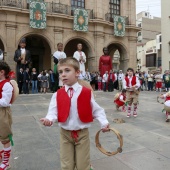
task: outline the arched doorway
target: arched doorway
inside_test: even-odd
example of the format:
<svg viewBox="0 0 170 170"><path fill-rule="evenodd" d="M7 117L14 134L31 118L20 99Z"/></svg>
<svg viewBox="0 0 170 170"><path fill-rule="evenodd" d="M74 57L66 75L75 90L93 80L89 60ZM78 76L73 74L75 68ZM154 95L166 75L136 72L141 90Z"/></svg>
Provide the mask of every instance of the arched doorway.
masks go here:
<svg viewBox="0 0 170 170"><path fill-rule="evenodd" d="M36 68L37 70L37 72L39 72L46 69L50 69L51 67L51 49L49 45L49 44L45 38L39 35L34 34L26 36L25 35L26 41L26 49L28 49L30 51L31 55L32 63L31 61L30 68Z"/></svg>
<svg viewBox="0 0 170 170"><path fill-rule="evenodd" d="M121 44L115 43L111 43L113 44L108 45L109 54L112 58L113 70L120 70L120 69L124 71L122 72L126 72L128 65L127 66L128 59L128 55L126 50Z"/></svg>
<svg viewBox="0 0 170 170"><path fill-rule="evenodd" d="M5 61L4 52L4 46L2 40L0 38L0 48L3 52L3 57Z"/></svg>
<svg viewBox="0 0 170 170"><path fill-rule="evenodd" d="M83 47L82 51L84 52L86 56L86 61L85 66L86 70L88 68L89 70L90 65L88 64L90 64L88 60L89 56L91 56L92 52L90 45L84 40L83 40L79 38L75 38L77 39L73 39L68 42L65 46L64 51L65 52L67 57L73 57L74 52L77 51L77 44L80 43L81 43Z"/></svg>

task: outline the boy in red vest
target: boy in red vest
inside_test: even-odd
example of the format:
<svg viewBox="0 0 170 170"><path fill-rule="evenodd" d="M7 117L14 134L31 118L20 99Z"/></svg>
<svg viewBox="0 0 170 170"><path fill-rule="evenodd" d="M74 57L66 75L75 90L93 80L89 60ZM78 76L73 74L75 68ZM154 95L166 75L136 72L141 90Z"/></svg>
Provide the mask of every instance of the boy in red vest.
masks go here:
<svg viewBox="0 0 170 170"><path fill-rule="evenodd" d="M127 117L130 117L131 115L131 108L132 102L134 106L133 115L135 117L137 117L137 106L138 100L139 90L138 90L140 86L140 82L138 78L135 76L134 75L134 70L132 68L128 68L127 71L127 76L124 78L123 83L123 88L127 90L126 93L126 100L128 104Z"/></svg>
<svg viewBox="0 0 170 170"><path fill-rule="evenodd" d="M0 170L6 170L11 167L9 167L9 160L11 152L10 136L12 136L11 123L12 125L11 108L10 110L12 96L13 92L13 87L10 83L9 77L8 75L10 71L10 66L9 68L8 64L3 61L0 61L0 142L1 142L3 146L3 150L0 151L0 162L1 162L0 166Z"/></svg>
<svg viewBox="0 0 170 170"><path fill-rule="evenodd" d="M79 63L76 59L72 58L67 58L59 61L58 68L59 75L65 86L57 91L52 97L49 107L48 113L45 118L40 119L42 123L46 126L50 126L56 121L58 121L61 128L60 131L60 148L61 170L74 170L75 168L79 170L90 170L90 145L88 128L90 127L91 122L93 122L93 119L97 119L100 123L103 132L109 131L109 123L107 119L103 108L100 107L95 101L92 94L91 90L82 86L78 82L78 77L80 72L79 67Z"/></svg>

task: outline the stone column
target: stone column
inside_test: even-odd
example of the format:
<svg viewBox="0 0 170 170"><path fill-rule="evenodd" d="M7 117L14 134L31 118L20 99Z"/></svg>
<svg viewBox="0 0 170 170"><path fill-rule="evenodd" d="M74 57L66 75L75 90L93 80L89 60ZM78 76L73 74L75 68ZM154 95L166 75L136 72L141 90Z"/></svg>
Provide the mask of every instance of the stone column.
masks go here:
<svg viewBox="0 0 170 170"><path fill-rule="evenodd" d="M11 23L8 23L4 26L6 26L6 37L7 51L6 49L7 55L6 53L5 59L10 66L12 70L16 71L16 64L13 59L14 58L14 54L16 49L15 50L16 44L16 31L17 25L10 22Z"/></svg>
<svg viewBox="0 0 170 170"><path fill-rule="evenodd" d="M96 19L103 19L103 0L95 0L95 6L94 15Z"/></svg>
<svg viewBox="0 0 170 170"><path fill-rule="evenodd" d="M130 37L128 38L129 44L129 58L128 67L132 67L135 71L137 68L137 62L136 51L137 53L136 48L136 37Z"/></svg>
<svg viewBox="0 0 170 170"><path fill-rule="evenodd" d="M94 37L95 47L94 45L95 49L95 53L94 62L91 62L94 64L92 65L94 70L90 70L93 71L99 71L99 59L100 57L103 53L104 42L104 38L105 36L103 32L96 32L94 33Z"/></svg>

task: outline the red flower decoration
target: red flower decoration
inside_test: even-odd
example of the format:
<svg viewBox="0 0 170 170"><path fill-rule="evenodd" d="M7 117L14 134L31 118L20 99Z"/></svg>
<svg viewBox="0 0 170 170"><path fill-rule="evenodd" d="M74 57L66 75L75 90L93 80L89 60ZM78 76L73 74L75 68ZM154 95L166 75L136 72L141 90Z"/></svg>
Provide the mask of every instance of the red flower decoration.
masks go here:
<svg viewBox="0 0 170 170"><path fill-rule="evenodd" d="M15 72L14 71L10 71L8 75L10 79L12 79L16 77L15 74Z"/></svg>

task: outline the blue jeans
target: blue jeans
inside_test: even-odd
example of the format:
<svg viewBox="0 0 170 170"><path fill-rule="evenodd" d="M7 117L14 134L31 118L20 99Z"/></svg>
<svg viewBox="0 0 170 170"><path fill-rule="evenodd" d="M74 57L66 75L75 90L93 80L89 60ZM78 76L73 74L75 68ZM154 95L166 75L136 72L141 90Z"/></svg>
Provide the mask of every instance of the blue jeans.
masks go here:
<svg viewBox="0 0 170 170"><path fill-rule="evenodd" d="M38 93L37 84L37 80L33 81L35 80L32 80L32 92L33 94L35 90L35 93Z"/></svg>
<svg viewBox="0 0 170 170"><path fill-rule="evenodd" d="M106 84L108 83L104 82L103 83L103 91L106 91Z"/></svg>

